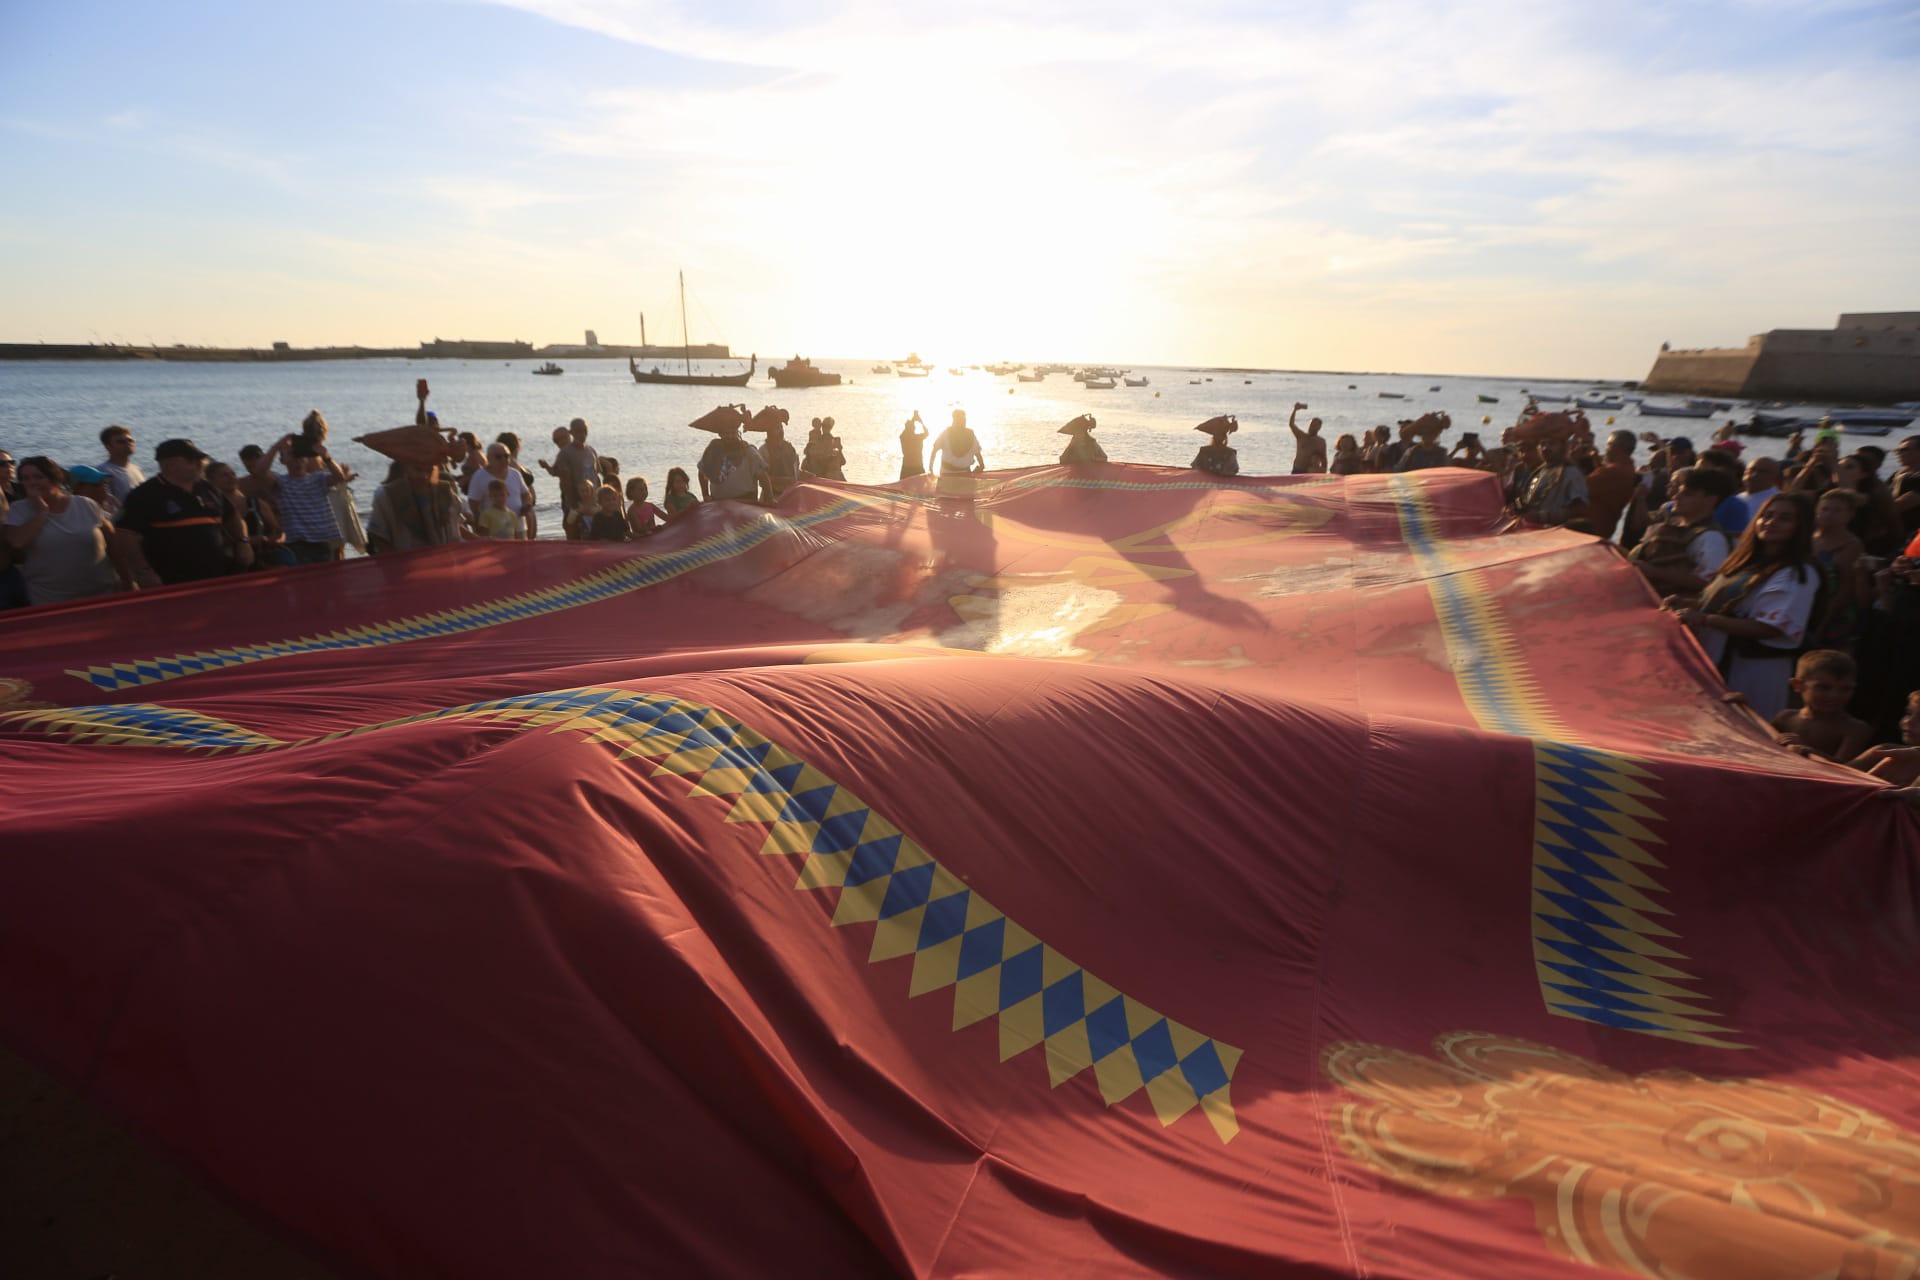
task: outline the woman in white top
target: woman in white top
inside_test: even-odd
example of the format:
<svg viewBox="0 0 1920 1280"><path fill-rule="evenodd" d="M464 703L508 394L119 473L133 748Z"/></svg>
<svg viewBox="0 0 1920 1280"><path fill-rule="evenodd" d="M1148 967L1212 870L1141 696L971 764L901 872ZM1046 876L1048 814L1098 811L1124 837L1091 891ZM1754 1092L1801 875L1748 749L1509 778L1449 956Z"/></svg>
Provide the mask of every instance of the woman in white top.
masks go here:
<svg viewBox="0 0 1920 1280"><path fill-rule="evenodd" d="M97 503L69 492L65 470L47 457L37 456L24 458L18 468L24 498L7 509L5 534L10 547L24 554L23 570L30 605L43 605L110 593L118 588L119 580L109 556L112 521Z"/></svg>
<svg viewBox="0 0 1920 1280"><path fill-rule="evenodd" d="M1742 694L1755 712L1768 721L1786 708L1796 649L1802 645L1823 576L1813 554L1813 503L1804 493L1775 494L1761 508L1715 576L1698 598L1672 596L1666 603L1699 638L1709 657L1718 664L1730 691Z"/></svg>

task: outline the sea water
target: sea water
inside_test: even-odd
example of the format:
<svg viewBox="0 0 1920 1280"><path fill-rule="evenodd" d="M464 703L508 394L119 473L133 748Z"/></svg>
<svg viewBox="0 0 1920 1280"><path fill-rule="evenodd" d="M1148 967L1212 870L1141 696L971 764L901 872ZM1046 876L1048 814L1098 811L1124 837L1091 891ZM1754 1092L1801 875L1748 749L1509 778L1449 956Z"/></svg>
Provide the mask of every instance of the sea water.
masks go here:
<svg viewBox="0 0 1920 1280"><path fill-rule="evenodd" d="M216 458L233 461L248 442L269 447L317 407L330 422L334 456L360 474L354 494L365 512L388 464L351 438L413 421L415 379L429 379L432 407L444 427L474 432L484 443L509 430L522 440L521 460L535 475L542 536L559 536L557 484L536 462L554 457L551 432L577 416L589 422L592 447L619 460L622 477L644 476L659 502L670 466L693 467L710 436L686 425L723 402L788 409L787 439L803 451L811 419L831 415L845 451L847 480L874 484L899 478L899 431L915 410L935 435L963 408L993 470L1053 464L1067 441L1056 428L1082 413L1096 415L1096 438L1113 461L1186 467L1204 440L1194 425L1219 414L1237 415L1241 429L1233 438L1243 475L1286 474L1295 452L1286 421L1292 404L1305 402L1299 424L1319 415L1330 451L1334 438L1438 409L1452 415L1449 445L1470 429L1491 443L1514 421L1530 390L1559 395L1583 392L1596 383L1451 375L1248 371L1141 367L1130 372L1150 385L1092 391L1063 373L1034 384L973 369L908 378L870 373L874 360L817 362L844 379L838 387L780 390L761 367L744 389L636 385L624 360L572 359L561 376L534 376L535 361L377 360L256 363L129 362L0 362L0 446L19 458L43 453L66 465L100 462L99 429L117 422L136 432L136 460L152 475L152 448L164 438L187 436ZM1618 424L1706 443L1713 421L1638 418L1628 406Z"/></svg>

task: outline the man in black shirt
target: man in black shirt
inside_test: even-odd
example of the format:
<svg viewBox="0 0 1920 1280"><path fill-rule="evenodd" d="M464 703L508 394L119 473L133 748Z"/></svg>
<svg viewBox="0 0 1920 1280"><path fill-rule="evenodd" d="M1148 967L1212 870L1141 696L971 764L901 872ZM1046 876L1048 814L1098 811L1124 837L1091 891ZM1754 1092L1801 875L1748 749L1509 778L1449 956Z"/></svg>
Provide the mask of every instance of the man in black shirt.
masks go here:
<svg viewBox="0 0 1920 1280"><path fill-rule="evenodd" d="M117 535L137 586L145 588L217 577L230 572L231 562L225 551L229 541L245 542L246 533L239 511L204 477L208 456L186 438L162 441L154 451L160 474L131 490L116 521Z"/></svg>

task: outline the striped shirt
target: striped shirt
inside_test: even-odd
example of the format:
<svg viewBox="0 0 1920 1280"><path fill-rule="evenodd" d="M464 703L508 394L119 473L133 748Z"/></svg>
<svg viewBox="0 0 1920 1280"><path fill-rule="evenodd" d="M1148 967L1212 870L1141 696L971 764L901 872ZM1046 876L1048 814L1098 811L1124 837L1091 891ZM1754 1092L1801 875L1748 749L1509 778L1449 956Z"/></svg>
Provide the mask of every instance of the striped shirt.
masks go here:
<svg viewBox="0 0 1920 1280"><path fill-rule="evenodd" d="M334 516L329 495L332 479L328 472L318 471L299 476L284 475L279 478L278 506L282 525L288 540L296 542L338 542L342 536Z"/></svg>

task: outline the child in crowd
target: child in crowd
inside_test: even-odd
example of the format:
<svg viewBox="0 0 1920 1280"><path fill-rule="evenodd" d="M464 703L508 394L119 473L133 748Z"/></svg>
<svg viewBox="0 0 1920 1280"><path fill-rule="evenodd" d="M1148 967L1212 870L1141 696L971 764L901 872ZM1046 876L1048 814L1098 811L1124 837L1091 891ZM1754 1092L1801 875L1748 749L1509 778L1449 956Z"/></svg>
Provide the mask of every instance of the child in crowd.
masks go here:
<svg viewBox="0 0 1920 1280"><path fill-rule="evenodd" d="M1779 743L1806 754L1842 762L1850 761L1863 751L1872 737L1871 726L1845 712L1856 688L1857 666L1851 655L1835 650L1813 650L1801 656L1790 685L1804 703L1800 708L1783 711L1771 721Z"/></svg>
<svg viewBox="0 0 1920 1280"><path fill-rule="evenodd" d="M633 537L647 536L656 531L664 517L660 510L648 500L648 484L644 477L635 476L626 483L625 492L628 503L627 520Z"/></svg>
<svg viewBox="0 0 1920 1280"><path fill-rule="evenodd" d="M565 535L568 540L583 540L589 538L592 519L598 508L598 482L591 479L583 479L577 484L575 501L564 517L563 524Z"/></svg>
<svg viewBox="0 0 1920 1280"><path fill-rule="evenodd" d="M692 494L688 474L683 468L675 467L668 472L666 494L664 498L664 515L666 519L673 519L698 503L699 499Z"/></svg>
<svg viewBox="0 0 1920 1280"><path fill-rule="evenodd" d="M1909 694L1906 711L1899 722L1901 746L1881 744L1870 747L1846 762L1850 767L1867 772L1898 786L1912 786L1920 782L1920 689Z"/></svg>
<svg viewBox="0 0 1920 1280"><path fill-rule="evenodd" d="M504 481L496 479L487 485L487 503L474 519L483 537L507 539L524 538L524 518L508 506L508 490Z"/></svg>
<svg viewBox="0 0 1920 1280"><path fill-rule="evenodd" d="M598 489L594 499L596 509L588 523L585 537L590 540L603 541L628 541L631 536L631 530L626 516L622 510L620 491L611 485L605 485Z"/></svg>

